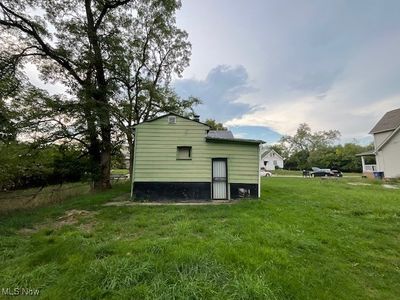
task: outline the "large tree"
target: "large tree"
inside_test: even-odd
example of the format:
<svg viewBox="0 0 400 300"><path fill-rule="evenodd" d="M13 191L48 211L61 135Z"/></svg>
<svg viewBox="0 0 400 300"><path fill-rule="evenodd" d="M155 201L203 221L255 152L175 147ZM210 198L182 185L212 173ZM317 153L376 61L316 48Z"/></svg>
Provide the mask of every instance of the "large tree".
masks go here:
<svg viewBox="0 0 400 300"><path fill-rule="evenodd" d="M9 62L7 58L0 55L0 142L5 143L10 141L15 140L17 131L16 130L16 125L13 121L14 115L7 102L10 97L14 97L20 89L20 82L17 77L16 70L13 64Z"/></svg>
<svg viewBox="0 0 400 300"><path fill-rule="evenodd" d="M321 151L333 145L337 141L340 136L340 132L336 130L320 131L313 132L308 124L302 122L299 126L295 134L291 136L290 135L286 135L281 138L277 148L279 148L281 154L285 160L285 168L294 169L307 169L312 166L309 158L311 154L315 154L316 151Z"/></svg>
<svg viewBox="0 0 400 300"><path fill-rule="evenodd" d="M31 112L36 131L40 131L41 139L51 132L50 137L54 139L73 139L85 145L92 162L92 172L94 176L94 187L100 189L110 187L110 165L113 146L112 139L117 133L113 128L113 119L123 114L115 108L113 101L120 90L120 86L117 72L125 65L129 65L125 60L126 51L130 46L125 42L131 31L139 25L138 21L146 9L157 12L159 16L170 17L181 3L174 0L148 1L120 0L74 0L66 2L53 0L5 0L0 3L0 20L2 52L11 55L20 65L27 62L34 63L40 71L43 80L60 82L68 88L68 96L59 97L29 98L33 107L41 107L37 111ZM156 84L149 85L149 77L145 79L149 93L154 92L150 99L156 98ZM143 38L131 39L132 43L140 43ZM138 108L142 107L143 103L138 102ZM143 62L149 65L150 60ZM44 113L47 118L41 119Z"/></svg>
<svg viewBox="0 0 400 300"><path fill-rule="evenodd" d="M124 57L123 61L118 58L113 66L113 76L117 91L112 98L113 106L113 119L118 129L125 135L130 155L129 168L131 172L133 157L133 142L134 138L133 126L164 112L174 112L180 114L191 114L193 105L199 104L199 100L195 98L182 99L169 87L172 76L180 76L186 66L188 66L191 49L187 33L177 27L174 14L175 10L168 6L158 6L150 1L142 1L137 4L137 16L127 28L124 39L114 53L116 57Z"/></svg>
<svg viewBox="0 0 400 300"><path fill-rule="evenodd" d="M309 125L305 123L301 123L296 132L293 136L287 135L283 136L280 140L280 144L283 145L286 150L288 155L301 151L309 153L319 148L328 146L333 144L340 136L340 132L337 130L333 130L312 132L312 131Z"/></svg>
<svg viewBox="0 0 400 300"><path fill-rule="evenodd" d="M217 122L215 119L207 119L204 123L211 127L209 128L212 130L221 130L225 131L228 129L222 125L224 124L222 123Z"/></svg>

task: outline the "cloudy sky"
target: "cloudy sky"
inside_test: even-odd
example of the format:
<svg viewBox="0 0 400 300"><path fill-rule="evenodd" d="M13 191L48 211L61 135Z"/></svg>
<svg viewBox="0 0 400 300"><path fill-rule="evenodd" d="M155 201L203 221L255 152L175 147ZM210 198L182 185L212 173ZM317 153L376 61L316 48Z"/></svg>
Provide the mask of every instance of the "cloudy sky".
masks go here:
<svg viewBox="0 0 400 300"><path fill-rule="evenodd" d="M349 141L355 138L361 142L369 142L368 132L386 111L400 107L400 1L381 0L324 1L254 0L185 0L177 18L179 26L188 31L193 47L191 65L184 73L183 78L175 81L174 85L179 94L185 97L191 95L201 98L204 104L197 109L202 119L213 118L223 122L233 130L236 136L263 139L269 142L277 141L281 134L292 134L300 123L308 122L314 130L339 129L342 134L342 141Z"/></svg>

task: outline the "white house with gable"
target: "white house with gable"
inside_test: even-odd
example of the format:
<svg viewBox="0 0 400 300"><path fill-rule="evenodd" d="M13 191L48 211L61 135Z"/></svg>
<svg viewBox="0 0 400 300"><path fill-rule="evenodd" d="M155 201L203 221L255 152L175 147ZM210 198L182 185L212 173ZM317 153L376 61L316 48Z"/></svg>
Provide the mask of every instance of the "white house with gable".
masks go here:
<svg viewBox="0 0 400 300"><path fill-rule="evenodd" d="M275 150L271 149L272 150L267 150L261 154L260 165L260 169L264 169L268 171L270 170L274 170L277 168L283 168L284 164L284 160L283 159Z"/></svg>
<svg viewBox="0 0 400 300"><path fill-rule="evenodd" d="M374 172L383 172L383 176L386 178L400 178L400 108L388 112L383 116L370 132L374 137L374 150L370 152L361 153L357 156L361 156L364 174L367 175ZM375 156L376 161L376 165L366 165L364 158L367 156Z"/></svg>

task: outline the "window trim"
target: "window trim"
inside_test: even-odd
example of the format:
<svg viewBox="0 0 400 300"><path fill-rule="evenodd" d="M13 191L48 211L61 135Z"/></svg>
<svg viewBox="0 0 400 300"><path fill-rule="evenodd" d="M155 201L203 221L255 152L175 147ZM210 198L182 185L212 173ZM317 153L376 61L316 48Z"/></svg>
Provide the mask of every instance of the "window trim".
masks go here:
<svg viewBox="0 0 400 300"><path fill-rule="evenodd" d="M177 146L176 155L176 160L192 160L192 146ZM179 150L181 149L188 149L189 151L189 157L187 158L180 158L179 155Z"/></svg>

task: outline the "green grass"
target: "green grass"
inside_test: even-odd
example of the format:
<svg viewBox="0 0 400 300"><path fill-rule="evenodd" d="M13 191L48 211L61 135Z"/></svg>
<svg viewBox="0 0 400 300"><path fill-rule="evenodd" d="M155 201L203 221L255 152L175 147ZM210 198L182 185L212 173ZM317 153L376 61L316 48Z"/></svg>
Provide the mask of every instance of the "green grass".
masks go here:
<svg viewBox="0 0 400 300"><path fill-rule="evenodd" d="M90 189L89 183L77 182L75 183L65 183L61 185L50 185L43 188L39 187L5 192L0 192L0 216L3 214L12 213L17 210L30 209L55 203L62 202L72 197L89 193Z"/></svg>
<svg viewBox="0 0 400 300"><path fill-rule="evenodd" d="M275 175L289 175L302 176L302 171L294 170L277 169L276 170L268 171Z"/></svg>
<svg viewBox="0 0 400 300"><path fill-rule="evenodd" d="M28 287L41 289L41 299L169 299L173 298L256 299L398 299L400 292L400 191L385 189L378 183L367 186L348 185L346 179L332 180L289 178L262 178L262 200L250 200L231 205L211 206L153 206L105 207L100 204L129 190L129 184L118 185L111 191L74 198L64 203L17 214L0 219L0 287ZM60 226L60 216L71 209L86 210L95 214L82 215L76 224Z"/></svg>
<svg viewBox="0 0 400 300"><path fill-rule="evenodd" d="M112 169L111 171L111 175L112 174L124 175L129 174L129 170L127 169Z"/></svg>
<svg viewBox="0 0 400 300"><path fill-rule="evenodd" d="M285 175L298 176L302 176L302 171L296 170L292 170L279 169L270 171L272 174L277 175ZM347 176L354 177L361 177L362 175L362 173L352 173L348 172L350 173L343 173L344 178L345 177Z"/></svg>

